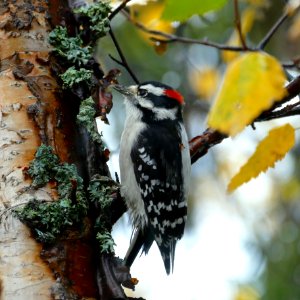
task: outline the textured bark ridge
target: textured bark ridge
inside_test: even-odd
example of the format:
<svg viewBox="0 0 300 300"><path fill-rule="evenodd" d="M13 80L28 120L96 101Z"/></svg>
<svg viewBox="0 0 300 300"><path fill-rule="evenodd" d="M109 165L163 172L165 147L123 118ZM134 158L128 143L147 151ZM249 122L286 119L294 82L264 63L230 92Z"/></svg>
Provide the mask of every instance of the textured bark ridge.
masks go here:
<svg viewBox="0 0 300 300"><path fill-rule="evenodd" d="M47 41L50 28L48 21L48 1L30 0L8 1L2 0L0 4L0 156L0 244L0 300L37 299L69 299L96 298L97 288L92 276L95 271L91 261L93 256L88 233L80 237L69 234L65 241L51 247L43 247L33 239L28 228L11 214L13 208L20 207L31 200L45 202L55 201L57 197L56 185L52 184L36 189L32 188L30 179L24 175L24 171L32 160L37 148L43 143L51 146L62 161L69 161L72 154L74 135L74 130L68 121L69 116L66 105L61 106L60 90L50 68L49 52L51 48ZM58 9L58 1L51 1L52 9Z"/></svg>

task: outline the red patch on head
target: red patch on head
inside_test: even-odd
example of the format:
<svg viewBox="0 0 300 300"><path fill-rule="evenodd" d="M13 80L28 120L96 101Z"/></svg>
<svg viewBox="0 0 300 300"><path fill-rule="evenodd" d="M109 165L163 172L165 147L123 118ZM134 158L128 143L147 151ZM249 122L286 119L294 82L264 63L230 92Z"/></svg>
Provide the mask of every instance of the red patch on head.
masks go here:
<svg viewBox="0 0 300 300"><path fill-rule="evenodd" d="M183 105L184 103L184 97L177 91L176 90L166 89L164 92L164 94L168 97L173 99L179 102L179 104Z"/></svg>

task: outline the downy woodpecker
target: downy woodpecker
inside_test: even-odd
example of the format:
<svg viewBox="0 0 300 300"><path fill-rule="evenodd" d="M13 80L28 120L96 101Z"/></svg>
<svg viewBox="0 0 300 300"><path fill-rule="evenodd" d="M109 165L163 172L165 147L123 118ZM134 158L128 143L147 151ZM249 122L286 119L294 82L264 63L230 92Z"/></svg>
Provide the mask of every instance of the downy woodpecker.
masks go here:
<svg viewBox="0 0 300 300"><path fill-rule="evenodd" d="M125 96L126 117L125 126L121 139L119 162L120 162L121 184L121 194L125 199L135 230L135 234L125 258L125 264L130 267L141 248L147 254L154 240L159 248L167 274L173 269L176 243L183 235L187 212L187 197L191 165L188 141L182 118L182 108L184 100L181 94L165 84L150 81L141 84L127 87L115 85L115 89Z"/></svg>

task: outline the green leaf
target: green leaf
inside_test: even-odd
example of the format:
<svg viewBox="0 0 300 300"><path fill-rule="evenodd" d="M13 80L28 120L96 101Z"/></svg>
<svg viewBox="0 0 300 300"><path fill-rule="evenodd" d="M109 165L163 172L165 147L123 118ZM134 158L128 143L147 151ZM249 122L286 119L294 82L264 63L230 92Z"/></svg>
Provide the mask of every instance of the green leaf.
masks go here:
<svg viewBox="0 0 300 300"><path fill-rule="evenodd" d="M166 6L162 16L163 19L171 20L176 21L184 21L193 15L196 14L202 15L210 11L216 10L222 7L228 1L226 0L188 0L183 1L179 0L165 0Z"/></svg>

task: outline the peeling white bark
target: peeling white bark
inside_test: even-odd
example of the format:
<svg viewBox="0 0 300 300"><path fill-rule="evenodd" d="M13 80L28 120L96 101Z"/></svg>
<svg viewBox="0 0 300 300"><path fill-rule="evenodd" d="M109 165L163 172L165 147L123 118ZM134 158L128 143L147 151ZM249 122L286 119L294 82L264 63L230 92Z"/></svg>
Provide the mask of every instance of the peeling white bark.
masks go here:
<svg viewBox="0 0 300 300"><path fill-rule="evenodd" d="M53 276L48 268L40 258L39 255L41 248L30 236L29 230L21 223L10 215L8 215L8 218L2 222L0 229L0 234L1 238L0 243L0 269L2 288L3 288L1 300L5 300L44 299L50 299L50 287L55 283Z"/></svg>
<svg viewBox="0 0 300 300"><path fill-rule="evenodd" d="M39 255L41 247L30 235L30 233L26 226L11 215L11 208L27 202L31 199L50 201L52 198L51 193L51 189L47 187L36 191L30 188L30 181L25 179L22 169L32 160L37 147L40 142L33 122L28 116L26 110L29 105L35 102L35 98L28 89L25 82L15 80L10 70L0 73L0 194L0 213L2 213L0 228L0 278L2 290L0 300L51 299L50 287L56 282L52 274L48 267L41 259Z"/></svg>
<svg viewBox="0 0 300 300"><path fill-rule="evenodd" d="M52 299L50 289L56 282L51 271L47 265L40 257L41 245L32 238L28 228L12 215L12 208L28 202L32 199L50 201L56 196L49 186L36 191L30 188L30 181L23 176L23 168L28 166L29 162L33 159L35 152L40 143L39 133L33 120L28 116L27 111L28 106L36 102L36 98L29 90L25 81L16 79L12 72L13 64L3 68L3 64L0 64L1 68L0 73L0 217L0 300L41 300ZM36 57L46 55L50 48L47 42L47 23L44 13L35 12L31 30L9 32L0 27L0 62L18 52L21 58L25 58L32 62L35 66L30 75L35 76L44 75L49 73L45 67L37 64ZM4 24L9 20L10 16L8 12L0 16L0 24ZM15 7L11 2L10 9Z"/></svg>

